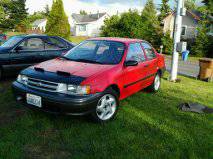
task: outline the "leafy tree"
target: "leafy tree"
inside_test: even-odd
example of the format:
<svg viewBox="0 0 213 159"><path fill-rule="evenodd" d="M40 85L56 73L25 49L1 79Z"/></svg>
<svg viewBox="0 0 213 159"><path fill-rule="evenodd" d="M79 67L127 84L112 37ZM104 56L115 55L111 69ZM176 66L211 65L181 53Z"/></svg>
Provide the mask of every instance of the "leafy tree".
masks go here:
<svg viewBox="0 0 213 159"><path fill-rule="evenodd" d="M184 1L186 9L188 10L192 10L197 8L196 5L196 0L185 0L185 3Z"/></svg>
<svg viewBox="0 0 213 159"><path fill-rule="evenodd" d="M161 29L159 21L158 22L157 12L153 3L153 0L148 0L148 1L141 15L139 14L137 10L129 10L129 12L123 13L120 17L116 15L113 16L105 21L104 26L102 26L102 31L101 36L108 36L113 37L111 36L121 37L138 38L146 40L150 42L157 48L161 45L162 29Z"/></svg>
<svg viewBox="0 0 213 159"><path fill-rule="evenodd" d="M47 19L46 32L49 36L50 35L60 36L64 38L69 38L70 34L70 27L69 23L68 18L65 13L63 4L62 0L54 0L53 3L52 8L49 15Z"/></svg>
<svg viewBox="0 0 213 159"><path fill-rule="evenodd" d="M120 32L121 30L119 29L120 17L116 15L111 16L110 18L108 18L104 21L104 25L101 27L102 33L101 31L101 36L106 37L118 37L120 36Z"/></svg>
<svg viewBox="0 0 213 159"><path fill-rule="evenodd" d="M6 16L5 20L4 18L4 23L0 23L0 28L11 29L13 29L26 18L27 18L28 12L27 14L27 9L25 8L25 4L26 0L1 0L0 3L0 4L3 8L4 12Z"/></svg>
<svg viewBox="0 0 213 159"><path fill-rule="evenodd" d="M200 25L198 29L198 35L193 46L192 47L192 51L196 56L201 57L211 57L213 56L211 50L212 52L212 47L213 45L212 41L212 37L208 36L208 34L207 34L209 30L208 26L207 28L208 23L209 23L207 19L202 19L204 20L200 21Z"/></svg>
<svg viewBox="0 0 213 159"><path fill-rule="evenodd" d="M162 36L161 42L162 40L163 49L163 53L168 54L172 54L173 48L173 41L170 36L170 31L167 31L163 37Z"/></svg>
<svg viewBox="0 0 213 159"><path fill-rule="evenodd" d="M169 0L162 0L162 3L160 9L160 14L158 18L160 22L168 15L171 11L169 4L168 5Z"/></svg>
<svg viewBox="0 0 213 159"><path fill-rule="evenodd" d="M207 13L213 15L213 1L211 0L203 0L202 2L205 4Z"/></svg>
<svg viewBox="0 0 213 159"><path fill-rule="evenodd" d="M84 10L80 10L80 14L83 15L87 15L87 12Z"/></svg>

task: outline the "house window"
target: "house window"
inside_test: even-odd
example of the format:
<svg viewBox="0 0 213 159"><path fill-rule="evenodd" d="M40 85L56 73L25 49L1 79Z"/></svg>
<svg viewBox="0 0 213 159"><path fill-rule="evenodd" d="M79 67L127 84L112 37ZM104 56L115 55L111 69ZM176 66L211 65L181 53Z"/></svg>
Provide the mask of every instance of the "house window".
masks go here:
<svg viewBox="0 0 213 159"><path fill-rule="evenodd" d="M181 35L184 36L186 35L187 26L182 26L182 28Z"/></svg>
<svg viewBox="0 0 213 159"><path fill-rule="evenodd" d="M79 25L79 31L86 31L86 25Z"/></svg>

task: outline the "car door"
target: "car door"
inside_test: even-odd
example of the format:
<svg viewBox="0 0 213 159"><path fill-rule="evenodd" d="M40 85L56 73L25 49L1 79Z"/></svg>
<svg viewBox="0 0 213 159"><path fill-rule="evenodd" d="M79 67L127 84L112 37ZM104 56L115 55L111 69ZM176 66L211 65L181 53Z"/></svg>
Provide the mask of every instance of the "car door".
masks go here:
<svg viewBox="0 0 213 159"><path fill-rule="evenodd" d="M27 38L22 41L19 45L14 48L10 55L10 61L11 65L15 70L19 70L27 67L36 63L38 63L42 61L41 57L45 52L44 47L44 43L42 39L38 37L34 37L30 38Z"/></svg>
<svg viewBox="0 0 213 159"><path fill-rule="evenodd" d="M156 74L157 70L157 56L153 47L147 42L142 42L142 44L147 60L147 67L148 71L147 74L148 72L147 76L149 77L147 77L149 81L147 82L150 84L152 83Z"/></svg>
<svg viewBox="0 0 213 159"><path fill-rule="evenodd" d="M60 56L65 53L69 50L67 44L63 41L58 38L54 37L45 37L44 41L45 45L45 49L46 53L44 57L45 60L48 60L53 59Z"/></svg>
<svg viewBox="0 0 213 159"><path fill-rule="evenodd" d="M148 70L146 64L145 55L140 43L130 43L128 49L127 56L125 61L137 61L139 65L135 66L131 66L127 67L125 65L123 71L124 73L124 91L126 96L128 96L146 87L147 86L146 82L147 72Z"/></svg>

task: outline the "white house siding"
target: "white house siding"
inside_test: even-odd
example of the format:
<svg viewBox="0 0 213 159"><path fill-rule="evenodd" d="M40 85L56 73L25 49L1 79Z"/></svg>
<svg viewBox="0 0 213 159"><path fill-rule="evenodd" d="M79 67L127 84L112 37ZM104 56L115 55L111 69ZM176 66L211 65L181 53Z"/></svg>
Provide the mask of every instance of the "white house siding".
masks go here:
<svg viewBox="0 0 213 159"><path fill-rule="evenodd" d="M75 23L75 21L70 18L70 22L72 23L71 26L71 30L74 36L84 36L95 37L100 36L101 28L102 25L104 25L104 21L108 16L107 14L105 15L96 21L87 23ZM80 26L82 25L86 25L86 31L80 31Z"/></svg>
<svg viewBox="0 0 213 159"><path fill-rule="evenodd" d="M185 35L181 35L181 38L184 39L191 39L196 37L197 33L197 28L198 24L197 23L190 15L187 15L182 17L182 27L186 27L186 33ZM175 14L172 14L168 16L164 19L164 26L163 30L165 34L168 31L170 31L170 37L174 36L173 35L174 26L174 22Z"/></svg>
<svg viewBox="0 0 213 159"><path fill-rule="evenodd" d="M41 23L36 26L33 26L32 29L35 30L39 29L40 30L44 32L46 31L46 28L47 20Z"/></svg>

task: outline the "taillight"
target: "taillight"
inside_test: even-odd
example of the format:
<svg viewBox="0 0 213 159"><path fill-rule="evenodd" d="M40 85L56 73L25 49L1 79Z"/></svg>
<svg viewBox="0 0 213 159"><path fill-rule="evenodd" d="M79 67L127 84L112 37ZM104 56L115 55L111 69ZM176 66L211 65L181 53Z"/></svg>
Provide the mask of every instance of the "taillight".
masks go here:
<svg viewBox="0 0 213 159"><path fill-rule="evenodd" d="M7 40L7 37L5 36L2 37L4 38L2 39Z"/></svg>

